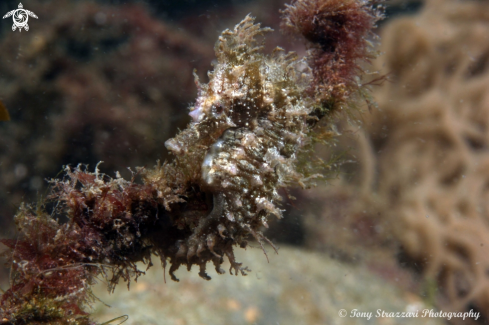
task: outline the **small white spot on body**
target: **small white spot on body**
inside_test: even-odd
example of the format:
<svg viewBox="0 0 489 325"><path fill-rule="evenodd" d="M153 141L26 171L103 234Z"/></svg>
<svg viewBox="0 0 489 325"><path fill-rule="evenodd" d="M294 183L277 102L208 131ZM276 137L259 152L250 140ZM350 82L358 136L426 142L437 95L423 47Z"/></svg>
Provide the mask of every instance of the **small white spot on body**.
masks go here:
<svg viewBox="0 0 489 325"><path fill-rule="evenodd" d="M259 186L263 185L263 183L259 175L254 175L251 180L251 184L254 186Z"/></svg>

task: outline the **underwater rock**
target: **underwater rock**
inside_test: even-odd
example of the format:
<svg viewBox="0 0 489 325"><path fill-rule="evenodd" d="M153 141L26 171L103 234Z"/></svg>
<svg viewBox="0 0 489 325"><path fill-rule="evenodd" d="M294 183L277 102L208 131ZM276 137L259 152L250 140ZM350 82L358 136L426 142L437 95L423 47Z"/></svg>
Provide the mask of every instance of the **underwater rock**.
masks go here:
<svg viewBox="0 0 489 325"><path fill-rule="evenodd" d="M339 317L337 312L341 309L375 313L377 309L400 312L427 308L432 309L421 298L409 292L403 291L394 284L378 277L364 268L341 263L322 254L285 246L280 249L279 255L271 256L268 264L260 249L249 249L245 252L240 251L236 253L238 258L248 265L253 265L253 273L237 281L230 275L214 276L212 281L204 282L195 274L188 274L178 284L171 281L164 282L161 268L157 266L151 269L131 287L130 291L123 287L117 288L114 294L108 295L104 286L100 285L95 288L96 295L112 308L107 308L100 302L96 304L93 316L101 322L126 314L130 317L125 324L132 325L207 324L219 325L278 324L282 325L367 324L424 324L429 325L444 324L444 319L428 318L378 318L372 317L369 321L365 318Z"/></svg>

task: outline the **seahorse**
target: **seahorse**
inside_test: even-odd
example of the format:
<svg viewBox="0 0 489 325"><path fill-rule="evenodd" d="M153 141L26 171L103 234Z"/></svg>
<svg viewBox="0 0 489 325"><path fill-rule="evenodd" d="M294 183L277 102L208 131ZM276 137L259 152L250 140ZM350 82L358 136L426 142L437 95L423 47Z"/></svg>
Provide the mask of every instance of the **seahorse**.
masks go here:
<svg viewBox="0 0 489 325"><path fill-rule="evenodd" d="M175 281L174 271L182 264L198 264L201 268L200 275L206 279L210 278L205 272L205 264L212 259L219 273L224 254L231 262L230 272L246 274L246 269L234 260L233 245L247 246L247 238L250 234L260 245L266 254L263 243L267 242L277 251L275 246L259 229L267 228L270 217L282 218L279 189L294 186L308 187L315 185L314 180L322 177L321 169L331 167L319 159L310 159L314 144L323 136L330 142L337 133L334 129L334 117L342 110L348 110L363 89L359 77L359 60L372 58L368 35L382 14L364 1L304 0L295 2L284 11L284 27L310 39L308 55L300 59L297 54L278 47L269 55L263 53L263 37L272 30L254 22L254 18L249 15L231 30L224 30L214 47L217 58L213 71L208 73L209 83L203 84L194 72L198 95L195 103L190 109L191 122L187 128L165 143L167 149L176 156L173 167L187 177L187 182L212 198L212 209L196 220L190 217L187 225L192 235L176 243L170 274ZM342 31L334 33L331 24Z"/></svg>

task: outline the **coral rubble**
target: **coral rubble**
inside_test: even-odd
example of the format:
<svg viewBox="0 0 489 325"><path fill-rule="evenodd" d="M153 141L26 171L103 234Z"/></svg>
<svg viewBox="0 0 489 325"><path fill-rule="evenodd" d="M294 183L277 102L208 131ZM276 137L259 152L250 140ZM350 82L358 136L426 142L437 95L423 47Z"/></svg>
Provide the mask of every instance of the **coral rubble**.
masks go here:
<svg viewBox="0 0 489 325"><path fill-rule="evenodd" d="M281 218L279 189L297 186L308 187L334 167L313 156L313 145L319 142L330 144L335 139L334 120L355 109L358 98L369 100L367 88L362 82L361 60L368 61L374 54L370 41L375 24L382 16L381 10L364 1L346 1L331 0L305 1L297 0L284 11L285 26L307 38L309 51L303 59L278 47L270 55L263 53L262 40L271 29L262 27L249 15L231 30L224 30L215 46L217 61L206 85L195 76L198 93L196 101L189 114L193 120L188 127L165 143L174 156L173 162L159 164L153 169L137 168L129 182L118 174L114 179L102 174L97 167L93 173L80 165L75 168L66 167L64 179L51 180L50 209L40 204L35 209L23 204L15 218L20 234L19 240L2 240L9 249L5 254L12 265L11 287L2 297L0 305L4 322L16 324L29 323L72 324L92 324L83 308L92 298L90 287L96 276L107 277L110 290L122 279L126 281L143 274L134 264L140 260L151 266L151 254L157 254L173 280L178 281L175 272L183 264L189 270L196 265L202 278L209 280L206 270L207 263L212 262L218 273L225 273L220 267L225 256L230 260L230 273L246 275L249 270L236 261L233 246L248 247L247 237L254 237L264 250L263 241L275 246L260 232L273 216ZM312 30L302 28L308 21L321 22ZM142 177L142 185L136 182L137 177ZM336 34L331 26L342 31Z"/></svg>

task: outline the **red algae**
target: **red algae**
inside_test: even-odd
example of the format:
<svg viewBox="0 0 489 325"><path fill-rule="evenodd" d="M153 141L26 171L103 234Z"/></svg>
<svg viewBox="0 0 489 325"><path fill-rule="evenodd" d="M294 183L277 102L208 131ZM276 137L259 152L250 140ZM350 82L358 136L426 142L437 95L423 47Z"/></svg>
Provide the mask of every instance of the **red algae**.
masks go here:
<svg viewBox="0 0 489 325"><path fill-rule="evenodd" d="M308 62L313 72L314 79L310 86L310 91L315 92L317 99L321 101L330 101L333 97L336 102L328 104L333 110L351 100L351 96L358 92L362 86L357 77L364 72L361 66L362 62L368 62L377 55L372 50L371 42L376 39L376 35L371 32L375 27L377 22L383 18L383 7L373 7L369 1L343 0L295 0L282 11L283 15L282 28L286 34L303 36L308 42L309 51L308 56Z"/></svg>

